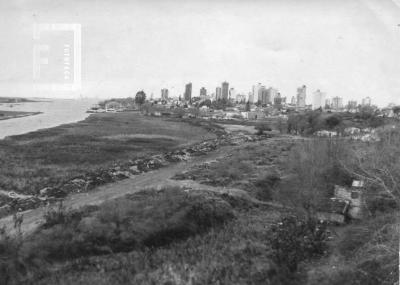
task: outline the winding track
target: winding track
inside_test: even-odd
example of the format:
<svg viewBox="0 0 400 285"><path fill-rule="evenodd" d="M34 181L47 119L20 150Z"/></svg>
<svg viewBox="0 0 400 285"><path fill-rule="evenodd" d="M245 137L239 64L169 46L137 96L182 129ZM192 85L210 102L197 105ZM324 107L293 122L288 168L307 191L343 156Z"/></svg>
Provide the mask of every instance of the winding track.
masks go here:
<svg viewBox="0 0 400 285"><path fill-rule="evenodd" d="M236 148L240 148L244 145L238 146L221 146L216 150L202 156L192 157L187 161L175 163L165 167L145 173L140 174L127 179L103 185L85 193L77 193L71 194L63 200L63 205L68 209L76 209L86 205L99 205L105 201L123 196L127 194L137 192L145 189L158 188L169 185L196 186L200 186L197 182L191 181L172 181L171 178L177 174L192 167L192 166L224 157L229 152ZM31 233L41 225L44 221L43 217L46 207L38 207L40 208L25 211L21 213L24 217L21 226L21 230L24 235ZM15 233L13 217L10 216L0 219L0 228L5 226L9 233ZM222 192L233 192L240 193L245 191L238 189L226 189L223 187L217 187L201 185L201 189ZM281 208L282 206L277 203L262 202L257 200L253 202ZM270 143L276 140L285 140L289 138L282 136L270 139ZM250 142L244 144L255 144ZM252 200L256 199L250 197Z"/></svg>
<svg viewBox="0 0 400 285"><path fill-rule="evenodd" d="M160 169L137 175L127 179L103 185L96 188L86 193L75 193L68 196L63 200L63 205L68 209L76 209L86 205L98 205L105 201L119 197L129 193L133 193L148 188L156 188L171 184L170 178L179 173L195 165L224 156L228 148L232 148L232 146L223 146L216 150L205 155L196 157L192 157L187 161L175 163ZM21 230L24 235L31 233L44 221L43 217L46 207L41 207L34 209L25 211L21 213L23 216L23 221L21 225ZM4 226L11 233L15 232L13 227L14 223L12 215L0 220L0 228Z"/></svg>

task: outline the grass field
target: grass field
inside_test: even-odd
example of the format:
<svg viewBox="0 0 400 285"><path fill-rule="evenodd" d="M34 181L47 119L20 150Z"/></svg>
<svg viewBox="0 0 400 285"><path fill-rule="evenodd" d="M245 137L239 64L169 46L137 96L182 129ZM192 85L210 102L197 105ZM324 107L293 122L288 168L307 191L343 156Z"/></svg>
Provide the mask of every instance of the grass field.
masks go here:
<svg viewBox="0 0 400 285"><path fill-rule="evenodd" d="M41 130L27 134L10 137L0 141L0 189L11 190L28 193L35 193L48 184L53 185L64 180L95 169L109 167L118 161L124 161L171 150L183 145L206 139L213 138L215 135L201 127L194 126L184 122L170 120L163 118L145 117L137 113L105 113L93 115L81 122L59 126L54 128Z"/></svg>
<svg viewBox="0 0 400 285"><path fill-rule="evenodd" d="M166 188L160 191L155 190L139 192L119 199L108 201L101 205L83 208L75 212L57 210L48 212L45 225L22 243L0 237L0 245L6 245L0 255L7 262L0 262L0 283L5 284L155 284L296 284L283 282L288 277L281 272L272 259L270 246L268 239L271 225L280 219L281 213L271 209L240 203L241 199L205 191L183 191L177 188Z"/></svg>

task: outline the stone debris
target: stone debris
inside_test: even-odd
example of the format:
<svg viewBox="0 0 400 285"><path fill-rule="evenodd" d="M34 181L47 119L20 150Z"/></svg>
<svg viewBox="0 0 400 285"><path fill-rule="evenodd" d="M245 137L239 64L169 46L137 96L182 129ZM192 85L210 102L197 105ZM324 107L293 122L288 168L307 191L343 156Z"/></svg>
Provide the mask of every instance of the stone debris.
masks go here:
<svg viewBox="0 0 400 285"><path fill-rule="evenodd" d="M38 191L36 195L24 195L18 194L12 191L10 192L3 191L3 194L8 193L7 199L0 199L0 218L13 212L36 208L51 201L64 198L71 193L77 193L90 191L98 186L132 177L136 175L158 169L170 165L168 164L189 160L191 157L205 155L221 146L232 145L239 145L246 142L253 142L272 137L269 135L222 134L218 138L205 141L173 151L151 156L147 158L142 158L125 162L108 169L102 169L84 174L59 184L45 187ZM191 178L182 174L182 178L189 179ZM208 163L201 167L209 167Z"/></svg>

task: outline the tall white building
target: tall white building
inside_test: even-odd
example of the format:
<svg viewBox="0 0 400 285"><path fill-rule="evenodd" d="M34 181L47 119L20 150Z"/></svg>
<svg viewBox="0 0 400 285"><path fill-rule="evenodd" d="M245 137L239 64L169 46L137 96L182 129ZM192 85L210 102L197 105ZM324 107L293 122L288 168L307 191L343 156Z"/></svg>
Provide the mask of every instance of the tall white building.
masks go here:
<svg viewBox="0 0 400 285"><path fill-rule="evenodd" d="M301 108L305 107L306 103L306 86L304 85L301 87L297 88L297 107L301 107Z"/></svg>
<svg viewBox="0 0 400 285"><path fill-rule="evenodd" d="M331 108L331 99L327 98L325 101L325 108Z"/></svg>
<svg viewBox="0 0 400 285"><path fill-rule="evenodd" d="M273 104L274 104L275 100L275 99L278 95L278 90L272 87L270 87L267 89L268 103Z"/></svg>
<svg viewBox="0 0 400 285"><path fill-rule="evenodd" d="M226 82L222 82L222 98L226 100L230 99L229 98L229 83L225 81Z"/></svg>
<svg viewBox="0 0 400 285"><path fill-rule="evenodd" d="M201 100L205 100L207 97L207 91L205 87L202 87L200 90L200 98Z"/></svg>
<svg viewBox="0 0 400 285"><path fill-rule="evenodd" d="M248 96L248 100L252 105L254 102L254 93L250 92L249 92Z"/></svg>
<svg viewBox="0 0 400 285"><path fill-rule="evenodd" d="M362 101L362 106L370 106L371 104L371 98L369 97L365 97L367 98L363 98Z"/></svg>
<svg viewBox="0 0 400 285"><path fill-rule="evenodd" d="M168 89L164 88L165 89L161 89L161 99L164 100L168 100L168 93L169 95Z"/></svg>
<svg viewBox="0 0 400 285"><path fill-rule="evenodd" d="M262 86L261 83L257 83L259 84L253 86L253 102L254 100L257 101L261 101L261 94L259 94L259 90L260 90Z"/></svg>
<svg viewBox="0 0 400 285"><path fill-rule="evenodd" d="M343 99L340 97L333 97L332 100L332 109L337 110L342 109L343 107Z"/></svg>
<svg viewBox="0 0 400 285"><path fill-rule="evenodd" d="M320 108L325 108L326 98L326 93L322 92L319 89L313 93L313 108L314 110Z"/></svg>
<svg viewBox="0 0 400 285"><path fill-rule="evenodd" d="M241 103L246 103L246 96L242 94L237 94L236 97L236 102Z"/></svg>
<svg viewBox="0 0 400 285"><path fill-rule="evenodd" d="M235 100L236 98L236 90L234 88L230 88L229 91L229 98L230 100L233 99Z"/></svg>
<svg viewBox="0 0 400 285"><path fill-rule="evenodd" d="M222 100L222 89L221 87L217 87L216 90L216 98L215 98L218 102L218 100Z"/></svg>

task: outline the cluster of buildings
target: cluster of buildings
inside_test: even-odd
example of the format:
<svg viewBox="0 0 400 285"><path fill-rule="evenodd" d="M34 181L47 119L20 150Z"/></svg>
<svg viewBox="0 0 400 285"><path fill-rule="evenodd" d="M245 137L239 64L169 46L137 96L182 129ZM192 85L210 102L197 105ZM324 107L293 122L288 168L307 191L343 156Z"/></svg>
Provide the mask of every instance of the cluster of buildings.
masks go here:
<svg viewBox="0 0 400 285"><path fill-rule="evenodd" d="M274 108L280 112L284 112L288 110L296 110L296 111L321 109L335 111L345 111L356 112L362 106L371 106L371 100L368 96L362 100L361 104L354 100L350 100L345 104L342 97L337 96L328 98L326 93L318 89L312 93L311 100L313 104L306 104L307 94L307 87L303 85L297 88L297 93L288 100L287 97L282 96L278 89L271 87L267 87L260 83L253 85L251 90L247 95L236 91L228 82L224 81L220 86L216 87L215 92L209 93L205 87L201 87L198 95L193 92L192 83L186 83L183 95L179 96L179 100L169 98L168 89L161 89L161 101L165 104L172 101L178 101L173 104L183 105L182 104L189 106L207 100L229 102L233 104L247 104L254 105L265 108Z"/></svg>
<svg viewBox="0 0 400 285"><path fill-rule="evenodd" d="M227 82L223 82L221 86L222 87L217 87L215 93L208 94L206 89L207 88L203 87L200 88L200 92L198 97L192 95L192 83L189 83L185 85L185 89L184 93L183 98L186 102L190 102L198 100L198 99L203 100L217 100L215 101L222 100L229 100L237 102L236 99L236 94L234 88L229 88L229 83Z"/></svg>
<svg viewBox="0 0 400 285"><path fill-rule="evenodd" d="M337 111L345 111L356 112L360 106L364 107L365 106L372 106L370 97L363 98L360 105L356 100L349 100L345 105L342 97L336 96L331 98L327 98L326 93L318 90L313 93L313 98L312 109L327 109Z"/></svg>

